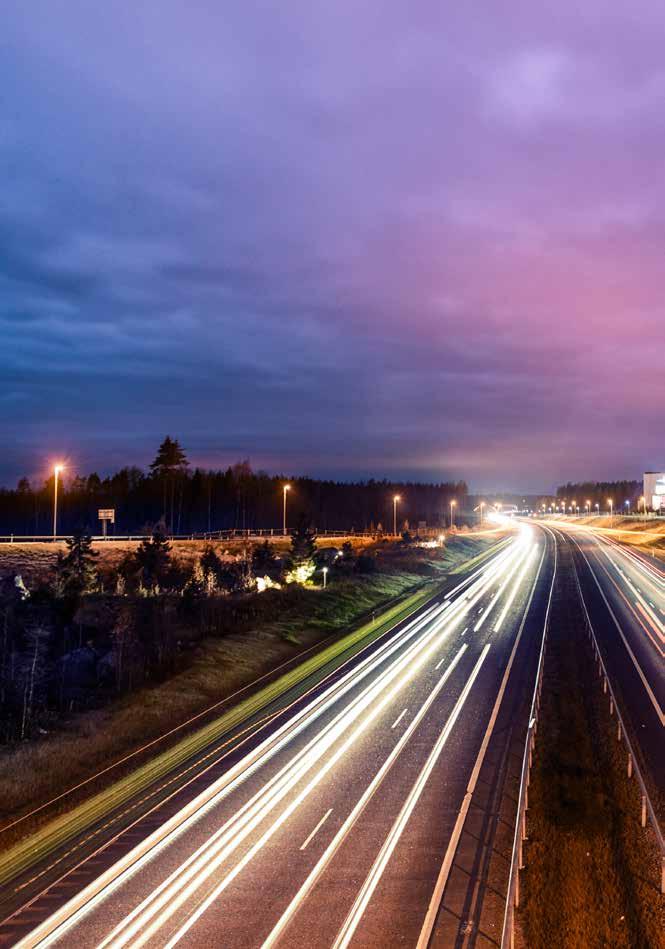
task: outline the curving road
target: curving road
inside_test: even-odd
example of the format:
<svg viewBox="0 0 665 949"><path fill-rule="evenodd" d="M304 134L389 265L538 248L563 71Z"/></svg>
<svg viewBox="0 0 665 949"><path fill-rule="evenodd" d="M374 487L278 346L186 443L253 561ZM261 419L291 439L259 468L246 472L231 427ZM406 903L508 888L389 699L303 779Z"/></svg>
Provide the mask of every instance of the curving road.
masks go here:
<svg viewBox="0 0 665 949"><path fill-rule="evenodd" d="M101 947L144 946L363 946L486 945L497 940L501 922L514 815L514 794L555 561L552 542L543 532L522 524L508 545L407 619L295 697L290 704L168 802L39 894L0 928L4 945Z"/></svg>

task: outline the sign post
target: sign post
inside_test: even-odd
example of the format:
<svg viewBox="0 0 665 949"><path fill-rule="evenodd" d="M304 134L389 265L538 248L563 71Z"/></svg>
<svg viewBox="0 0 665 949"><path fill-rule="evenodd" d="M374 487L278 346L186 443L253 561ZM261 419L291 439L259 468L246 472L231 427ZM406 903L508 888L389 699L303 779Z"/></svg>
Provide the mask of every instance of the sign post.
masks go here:
<svg viewBox="0 0 665 949"><path fill-rule="evenodd" d="M103 536L105 540L107 536L107 523L115 524L115 509L98 509L98 517L102 524Z"/></svg>

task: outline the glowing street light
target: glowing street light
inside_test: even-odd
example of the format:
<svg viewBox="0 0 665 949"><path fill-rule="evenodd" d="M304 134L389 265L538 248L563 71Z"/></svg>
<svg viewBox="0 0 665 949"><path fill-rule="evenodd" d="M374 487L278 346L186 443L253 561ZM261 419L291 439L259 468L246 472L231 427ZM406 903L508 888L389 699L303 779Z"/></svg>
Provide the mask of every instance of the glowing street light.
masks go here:
<svg viewBox="0 0 665 949"><path fill-rule="evenodd" d="M457 503L455 499L450 500L450 508L451 528L452 528L454 524L454 509Z"/></svg>
<svg viewBox="0 0 665 949"><path fill-rule="evenodd" d="M610 519L614 518L613 517L613 499L609 498L608 503L610 511Z"/></svg>
<svg viewBox="0 0 665 949"><path fill-rule="evenodd" d="M591 501L589 500L587 500L585 504L585 507L587 511L587 514L590 514L591 505Z"/></svg>
<svg viewBox="0 0 665 949"><path fill-rule="evenodd" d="M393 532L394 536L397 536L397 505L401 498L398 494L393 497L393 525L394 529Z"/></svg>
<svg viewBox="0 0 665 949"><path fill-rule="evenodd" d="M639 502L642 506L643 510L643 514L646 520L646 501L644 496L640 497Z"/></svg>
<svg viewBox="0 0 665 949"><path fill-rule="evenodd" d="M287 532L287 494L291 487L290 484L285 484L283 487L283 535L286 536Z"/></svg>
<svg viewBox="0 0 665 949"><path fill-rule="evenodd" d="M481 501L479 506L480 514L480 525L482 525L483 521L483 510L485 505L485 501Z"/></svg>
<svg viewBox="0 0 665 949"><path fill-rule="evenodd" d="M328 568L329 567L325 566L322 568L323 576L323 588L326 589L327 583L327 578Z"/></svg>
<svg viewBox="0 0 665 949"><path fill-rule="evenodd" d="M599 514L599 503L597 503L596 502L595 507L597 514Z"/></svg>
<svg viewBox="0 0 665 949"><path fill-rule="evenodd" d="M55 539L57 535L57 514L58 492L58 487L59 475L63 470L65 466L58 464L54 466L54 498L53 521L53 538Z"/></svg>

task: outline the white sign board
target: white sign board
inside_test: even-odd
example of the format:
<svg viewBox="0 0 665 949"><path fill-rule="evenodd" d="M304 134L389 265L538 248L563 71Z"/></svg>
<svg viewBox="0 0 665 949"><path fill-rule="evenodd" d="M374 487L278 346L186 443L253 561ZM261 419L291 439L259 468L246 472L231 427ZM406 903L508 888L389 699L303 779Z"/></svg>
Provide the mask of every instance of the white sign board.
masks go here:
<svg viewBox="0 0 665 949"><path fill-rule="evenodd" d="M115 509L98 509L98 516L99 520L106 521L115 522Z"/></svg>

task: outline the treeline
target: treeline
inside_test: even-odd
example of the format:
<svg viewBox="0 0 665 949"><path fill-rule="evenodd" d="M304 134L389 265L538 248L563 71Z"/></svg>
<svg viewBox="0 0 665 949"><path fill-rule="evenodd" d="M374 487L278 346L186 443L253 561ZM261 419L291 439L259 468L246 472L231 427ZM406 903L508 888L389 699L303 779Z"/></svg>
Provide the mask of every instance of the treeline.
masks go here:
<svg viewBox="0 0 665 949"><path fill-rule="evenodd" d="M242 530L282 528L283 485L289 481L288 521L291 526L304 516L319 530L373 530L382 525L386 531L392 530L394 494L400 495L398 514L400 527L407 518L412 526L423 520L431 526L443 526L452 498L461 508L468 489L465 481L431 484L371 480L353 483L299 477L288 479L253 470L247 460L220 471L191 468L178 441L166 438L147 472L131 466L103 479L97 473L68 479L66 470L59 483L58 532L67 535L79 526L98 534L101 530L97 515L100 508L116 509L115 534L148 533L160 522L168 533L182 534L233 529ZM0 489L0 534L48 534L52 531L54 475L38 486L22 478L15 490Z"/></svg>
<svg viewBox="0 0 665 949"><path fill-rule="evenodd" d="M586 503L590 501L592 513L597 505L600 512L606 512L609 507L609 502L611 498L614 512L620 512L627 508L633 511L637 510L639 501L643 492L642 482L633 480L623 480L625 481L568 483L557 488L556 495L559 501L565 500L568 507L573 501L583 510Z"/></svg>

